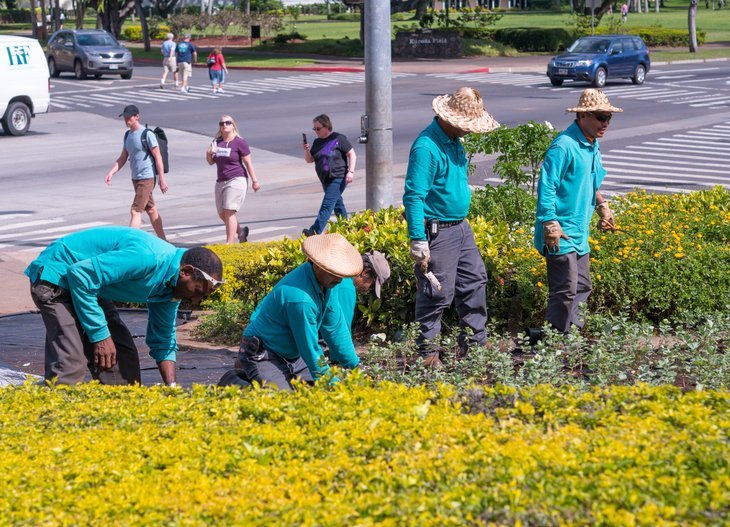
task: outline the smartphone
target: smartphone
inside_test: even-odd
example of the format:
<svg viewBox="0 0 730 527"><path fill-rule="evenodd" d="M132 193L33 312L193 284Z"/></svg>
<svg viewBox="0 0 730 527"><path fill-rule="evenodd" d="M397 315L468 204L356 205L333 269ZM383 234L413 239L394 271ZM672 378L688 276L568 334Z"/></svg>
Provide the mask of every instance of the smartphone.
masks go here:
<svg viewBox="0 0 730 527"><path fill-rule="evenodd" d="M302 138L303 144L307 144L308 143L307 138L305 133L302 133Z"/></svg>

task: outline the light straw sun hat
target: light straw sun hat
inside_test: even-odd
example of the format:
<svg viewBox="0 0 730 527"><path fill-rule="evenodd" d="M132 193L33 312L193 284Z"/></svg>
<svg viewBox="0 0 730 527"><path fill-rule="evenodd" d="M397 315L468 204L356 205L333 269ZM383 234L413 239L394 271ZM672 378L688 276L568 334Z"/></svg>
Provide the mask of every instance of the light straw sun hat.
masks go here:
<svg viewBox="0 0 730 527"><path fill-rule="evenodd" d="M499 128L499 123L484 109L482 97L476 89L466 87L461 87L452 95L441 95L433 99L432 107L437 116L458 129L471 133L483 133Z"/></svg>
<svg viewBox="0 0 730 527"><path fill-rule="evenodd" d="M581 95L579 101L578 106L566 109L566 112L606 112L610 113L617 112L623 112L623 109L615 107L610 103L608 98L601 90L595 89L586 89Z"/></svg>
<svg viewBox="0 0 730 527"><path fill-rule="evenodd" d="M338 277L352 277L361 273L363 269L363 262L360 253L339 233L314 235L305 239L302 244L302 250L309 260L327 272Z"/></svg>

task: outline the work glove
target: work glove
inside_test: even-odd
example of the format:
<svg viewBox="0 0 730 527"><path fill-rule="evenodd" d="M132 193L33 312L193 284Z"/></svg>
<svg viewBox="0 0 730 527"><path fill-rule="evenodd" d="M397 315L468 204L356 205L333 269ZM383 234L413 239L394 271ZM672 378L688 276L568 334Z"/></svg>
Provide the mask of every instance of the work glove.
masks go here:
<svg viewBox="0 0 730 527"><path fill-rule="evenodd" d="M596 206L596 210L600 218L598 228L603 231L608 230L615 231L616 229L614 217L612 212L610 209L608 201L604 201Z"/></svg>
<svg viewBox="0 0 730 527"><path fill-rule="evenodd" d="M430 260L430 251L428 241L424 240L411 240L410 245L410 254L416 264L420 267L421 271L425 274L428 269L428 264Z"/></svg>
<svg viewBox="0 0 730 527"><path fill-rule="evenodd" d="M553 220L544 223L543 228L545 243L549 252L552 253L557 253L560 251L560 247L559 243L561 238L568 240L570 238L564 233L560 224L557 220Z"/></svg>

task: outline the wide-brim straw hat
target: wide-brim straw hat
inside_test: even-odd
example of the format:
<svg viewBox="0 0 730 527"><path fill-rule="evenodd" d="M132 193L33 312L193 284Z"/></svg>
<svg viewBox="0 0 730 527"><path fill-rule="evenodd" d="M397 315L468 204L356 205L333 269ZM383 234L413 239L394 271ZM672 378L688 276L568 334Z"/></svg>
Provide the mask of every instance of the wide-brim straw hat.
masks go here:
<svg viewBox="0 0 730 527"><path fill-rule="evenodd" d="M607 112L611 113L616 112L623 112L623 109L613 106L609 101L608 97L600 89L586 89L581 95L579 101L578 106L566 109L566 112Z"/></svg>
<svg viewBox="0 0 730 527"><path fill-rule="evenodd" d="M483 133L496 129L501 125L488 113L484 107L482 98L479 92L475 89L467 87L461 87L453 95L441 95L433 99L432 107L437 116L458 129L471 133Z"/></svg>
<svg viewBox="0 0 730 527"><path fill-rule="evenodd" d="M363 262L360 253L339 233L314 235L305 239L302 244L302 250L310 261L327 272L338 277L355 277L363 271Z"/></svg>

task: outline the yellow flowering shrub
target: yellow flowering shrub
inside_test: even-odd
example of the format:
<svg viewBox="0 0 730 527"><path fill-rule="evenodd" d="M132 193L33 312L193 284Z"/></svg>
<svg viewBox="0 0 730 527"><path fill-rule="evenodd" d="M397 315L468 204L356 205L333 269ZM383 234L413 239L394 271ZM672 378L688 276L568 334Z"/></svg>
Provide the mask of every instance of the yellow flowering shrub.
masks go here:
<svg viewBox="0 0 730 527"><path fill-rule="evenodd" d="M0 389L0 525L133 525L362 526L565 525L688 526L725 525L730 511L730 394L725 391L682 392L672 387L618 387L581 391L540 386L525 390L497 387L456 392L446 385L431 389L387 383L376 385L357 372L335 386L321 385L294 393L195 386L190 390L90 385L49 389L30 385Z"/></svg>

